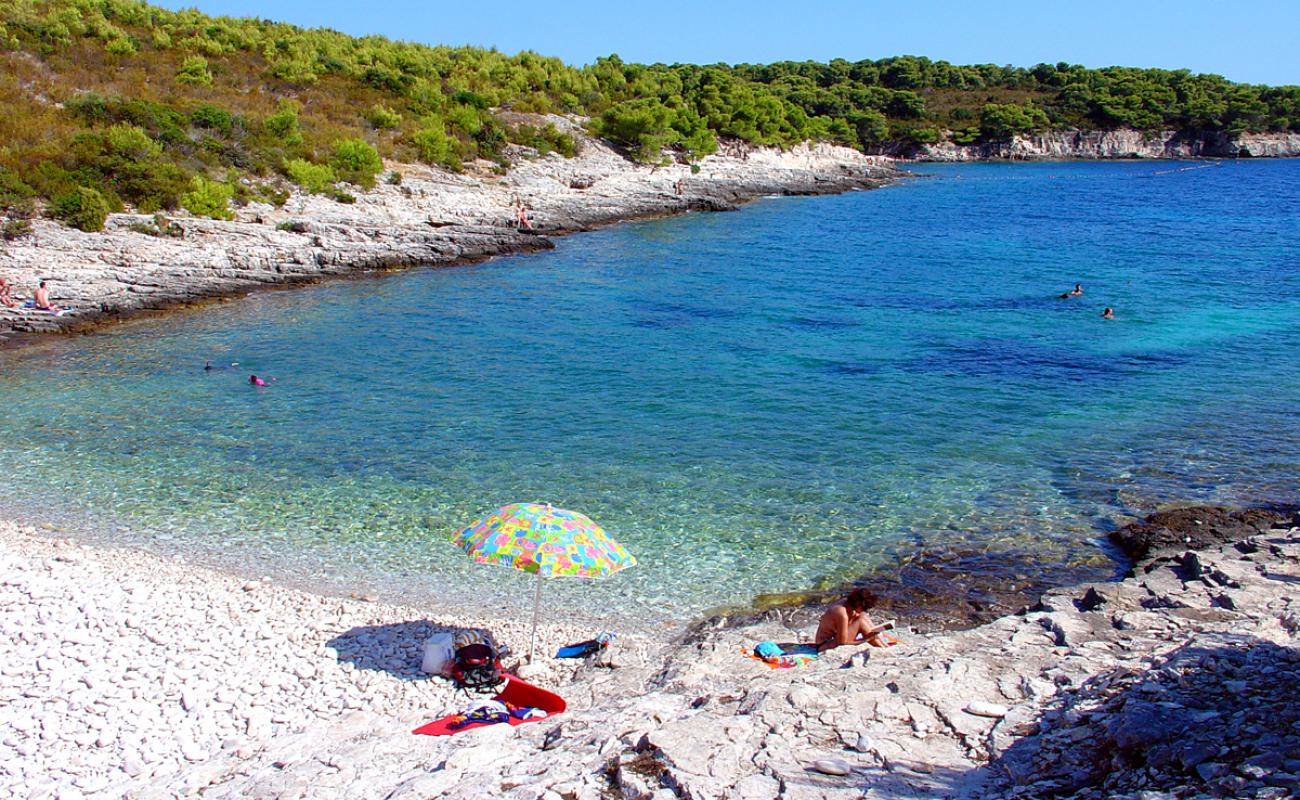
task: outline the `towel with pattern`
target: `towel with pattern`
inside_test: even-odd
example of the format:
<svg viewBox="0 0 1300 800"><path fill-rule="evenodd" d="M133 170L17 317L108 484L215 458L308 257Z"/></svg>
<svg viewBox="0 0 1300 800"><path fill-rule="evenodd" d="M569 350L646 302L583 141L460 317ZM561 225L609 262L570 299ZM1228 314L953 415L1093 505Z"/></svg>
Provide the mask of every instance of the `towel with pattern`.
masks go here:
<svg viewBox="0 0 1300 800"><path fill-rule="evenodd" d="M785 669L805 666L815 660L819 655L815 645L809 644L788 645L783 648L772 641L764 641L755 647L748 655L774 669Z"/></svg>

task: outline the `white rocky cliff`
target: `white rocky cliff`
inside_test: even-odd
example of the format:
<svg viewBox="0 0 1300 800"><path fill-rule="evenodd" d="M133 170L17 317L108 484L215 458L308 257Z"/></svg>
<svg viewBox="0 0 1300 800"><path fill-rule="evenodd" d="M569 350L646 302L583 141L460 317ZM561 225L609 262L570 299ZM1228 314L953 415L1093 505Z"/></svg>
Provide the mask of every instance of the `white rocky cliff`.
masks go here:
<svg viewBox="0 0 1300 800"><path fill-rule="evenodd" d="M1070 159L1199 158L1300 157L1300 133L1246 133L1234 138L1220 133L1191 136L1175 131L1144 132L1130 129L1110 131L1097 130L1089 131L1071 130L1019 135L1009 141L960 145L947 141L931 145L923 145L911 150L890 150L891 154L923 161L1030 160Z"/></svg>

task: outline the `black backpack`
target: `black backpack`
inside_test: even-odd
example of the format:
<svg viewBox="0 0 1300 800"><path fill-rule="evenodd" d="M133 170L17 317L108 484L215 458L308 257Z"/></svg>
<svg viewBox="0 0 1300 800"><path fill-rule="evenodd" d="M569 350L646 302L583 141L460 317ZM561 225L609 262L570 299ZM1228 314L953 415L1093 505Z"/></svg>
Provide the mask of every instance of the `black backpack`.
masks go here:
<svg viewBox="0 0 1300 800"><path fill-rule="evenodd" d="M502 667L499 656L489 644L480 642L463 646L455 651L451 676L456 688L479 692L493 691L502 681Z"/></svg>

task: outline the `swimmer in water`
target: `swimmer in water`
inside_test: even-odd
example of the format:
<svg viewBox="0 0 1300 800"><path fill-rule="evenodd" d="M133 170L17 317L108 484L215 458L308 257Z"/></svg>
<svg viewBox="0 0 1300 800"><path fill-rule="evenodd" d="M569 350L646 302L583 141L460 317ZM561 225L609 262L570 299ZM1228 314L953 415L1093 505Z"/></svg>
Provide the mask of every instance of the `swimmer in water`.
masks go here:
<svg viewBox="0 0 1300 800"><path fill-rule="evenodd" d="M1072 290L1059 296L1061 299L1065 299L1082 296L1084 292L1080 283L1076 283Z"/></svg>
<svg viewBox="0 0 1300 800"><path fill-rule="evenodd" d="M238 362L233 362L228 365L213 366L210 360L205 360L205 364L203 368L206 371L223 370L232 368L238 366Z"/></svg>
<svg viewBox="0 0 1300 800"><path fill-rule="evenodd" d="M1106 307L1101 315L1103 319L1115 319L1115 316L1112 307Z"/></svg>
<svg viewBox="0 0 1300 800"><path fill-rule="evenodd" d="M274 382L276 378L272 377L264 380L254 374L249 376L249 383L254 386L263 387L267 386L270 382Z"/></svg>

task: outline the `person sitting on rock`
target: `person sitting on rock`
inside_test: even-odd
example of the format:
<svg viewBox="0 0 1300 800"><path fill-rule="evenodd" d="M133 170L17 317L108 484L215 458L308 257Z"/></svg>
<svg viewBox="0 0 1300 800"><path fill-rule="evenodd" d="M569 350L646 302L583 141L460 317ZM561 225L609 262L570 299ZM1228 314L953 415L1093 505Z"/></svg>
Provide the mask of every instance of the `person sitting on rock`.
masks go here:
<svg viewBox="0 0 1300 800"><path fill-rule="evenodd" d="M878 603L876 596L868 590L860 588L852 591L842 600L831 605L821 618L814 639L818 653L844 645L851 645L865 642L872 645L882 647L888 644L881 634L883 629L876 627L866 612Z"/></svg>
<svg viewBox="0 0 1300 800"><path fill-rule="evenodd" d="M12 285L4 278L0 276L0 303L7 307L12 308L18 305L12 296Z"/></svg>
<svg viewBox="0 0 1300 800"><path fill-rule="evenodd" d="M60 309L52 303L49 298L46 281L41 280L34 294L33 303L33 307L37 309L54 312Z"/></svg>

